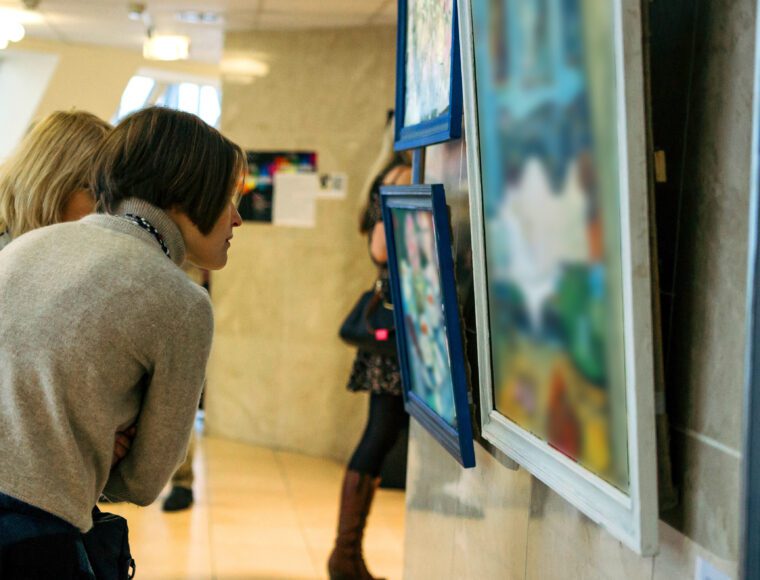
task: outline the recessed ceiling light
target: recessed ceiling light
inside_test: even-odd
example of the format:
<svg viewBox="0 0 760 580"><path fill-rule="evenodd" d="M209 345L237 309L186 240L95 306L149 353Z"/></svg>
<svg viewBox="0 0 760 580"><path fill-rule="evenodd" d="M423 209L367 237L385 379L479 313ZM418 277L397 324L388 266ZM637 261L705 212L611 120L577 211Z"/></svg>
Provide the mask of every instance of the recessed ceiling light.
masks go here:
<svg viewBox="0 0 760 580"><path fill-rule="evenodd" d="M218 24L223 22L223 17L220 13L209 11L187 10L176 13L176 19L181 22L192 24Z"/></svg>
<svg viewBox="0 0 760 580"><path fill-rule="evenodd" d="M22 24L33 24L31 25L42 23L43 19L41 13L27 10L19 10L0 7L0 22L12 20Z"/></svg>
<svg viewBox="0 0 760 580"><path fill-rule="evenodd" d="M0 22L0 37L4 37L13 42L19 42L25 37L25 29L21 23L11 20L4 20Z"/></svg>
<svg viewBox="0 0 760 580"><path fill-rule="evenodd" d="M143 55L145 59L166 61L181 60L186 60L189 55L189 47L190 39L185 36L155 34L149 38L146 38L143 43Z"/></svg>
<svg viewBox="0 0 760 580"><path fill-rule="evenodd" d="M18 42L24 38L25 34L25 27L19 22L10 18L5 18L0 20L0 50L7 48L9 42Z"/></svg>

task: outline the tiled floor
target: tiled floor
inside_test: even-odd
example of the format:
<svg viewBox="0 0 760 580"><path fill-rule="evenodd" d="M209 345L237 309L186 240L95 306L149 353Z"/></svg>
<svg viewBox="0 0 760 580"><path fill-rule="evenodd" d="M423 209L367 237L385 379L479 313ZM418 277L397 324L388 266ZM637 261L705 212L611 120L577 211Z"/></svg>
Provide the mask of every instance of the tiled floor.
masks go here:
<svg viewBox="0 0 760 580"><path fill-rule="evenodd" d="M137 579L216 579L220 580L313 579L326 578L325 565L334 538L339 490L344 467L333 462L290 453L274 451L221 439L200 438L194 466L196 478L194 489L196 502L191 510L169 514L160 511L160 500L146 509L124 504L103 505L103 509L124 515L129 521L132 552L137 562ZM373 574L395 580L401 578L404 522L404 497L402 492L379 490L373 507L365 543L366 559Z"/></svg>

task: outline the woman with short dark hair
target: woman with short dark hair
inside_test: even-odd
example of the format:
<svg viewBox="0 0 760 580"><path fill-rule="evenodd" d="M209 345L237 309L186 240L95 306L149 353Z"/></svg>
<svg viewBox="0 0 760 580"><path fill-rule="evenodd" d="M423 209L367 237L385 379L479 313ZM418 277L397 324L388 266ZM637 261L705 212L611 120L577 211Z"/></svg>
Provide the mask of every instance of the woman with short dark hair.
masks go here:
<svg viewBox="0 0 760 580"><path fill-rule="evenodd" d="M192 114L152 107L127 117L110 133L96 159L91 181L100 211L81 220L37 229L17 238L0 255L0 529L0 576L4 554L13 554L13 545L36 543L40 560L52 544L72 546L56 571L55 578L91 577L78 535L92 527L91 511L101 493L140 505L153 503L185 453L203 382L213 331L212 307L206 293L187 279L179 266L187 259L202 268L219 269L225 265L233 229L241 223L234 201L244 166L242 150ZM114 434L135 427L135 434L128 454L112 468Z"/></svg>

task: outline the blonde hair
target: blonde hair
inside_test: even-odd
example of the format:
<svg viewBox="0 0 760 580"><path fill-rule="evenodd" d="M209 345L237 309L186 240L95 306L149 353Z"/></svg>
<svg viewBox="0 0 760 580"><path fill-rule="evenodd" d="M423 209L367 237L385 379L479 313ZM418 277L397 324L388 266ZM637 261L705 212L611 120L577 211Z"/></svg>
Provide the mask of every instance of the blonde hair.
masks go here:
<svg viewBox="0 0 760 580"><path fill-rule="evenodd" d="M395 125L393 121L393 116L389 114L389 118L383 131L382 143L379 151L368 173L359 195L358 200L361 215L365 212L368 200L374 183L379 175L386 170L393 160L395 155L394 149L395 129Z"/></svg>
<svg viewBox="0 0 760 580"><path fill-rule="evenodd" d="M90 113L79 111L64 112L58 110L35 125L22 141L13 155L0 168L0 233L6 229L14 238L30 230L60 222L65 205L76 191L90 189L89 177L94 158L111 129L109 124Z"/></svg>

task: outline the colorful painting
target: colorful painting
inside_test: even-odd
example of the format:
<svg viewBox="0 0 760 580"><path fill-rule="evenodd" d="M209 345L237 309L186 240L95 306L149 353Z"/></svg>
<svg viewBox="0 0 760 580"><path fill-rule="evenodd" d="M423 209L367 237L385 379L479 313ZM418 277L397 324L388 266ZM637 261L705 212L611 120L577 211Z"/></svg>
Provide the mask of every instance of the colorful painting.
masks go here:
<svg viewBox="0 0 760 580"><path fill-rule="evenodd" d="M396 107L394 147L397 151L412 149L456 139L461 136L463 112L460 51L457 0L398 0L398 10L396 80Z"/></svg>
<svg viewBox="0 0 760 580"><path fill-rule="evenodd" d="M468 383L455 279L448 209L442 185L415 185L411 186L385 186L380 189L388 253L388 260L399 356L406 410L465 468L476 466Z"/></svg>
<svg viewBox="0 0 760 580"><path fill-rule="evenodd" d="M396 253L402 298L402 307L409 365L411 372L411 383L408 388L452 427L456 427L456 419L450 358L443 310L440 271L435 245L435 236L432 211L392 208Z"/></svg>
<svg viewBox="0 0 760 580"><path fill-rule="evenodd" d="M482 174L482 187L494 405L499 413L625 492L629 485L623 315L616 92L612 3L593 3L582 0L472 0L473 31Z"/></svg>
<svg viewBox="0 0 760 580"><path fill-rule="evenodd" d="M274 173L294 173L317 172L317 154L313 152L259 152L247 151L248 172L245 178L242 196L238 207L243 220L272 223L272 214L274 190Z"/></svg>
<svg viewBox="0 0 760 580"><path fill-rule="evenodd" d="M452 43L454 0L406 0L406 60L404 126L409 126L433 119L447 112L450 104Z"/></svg>

